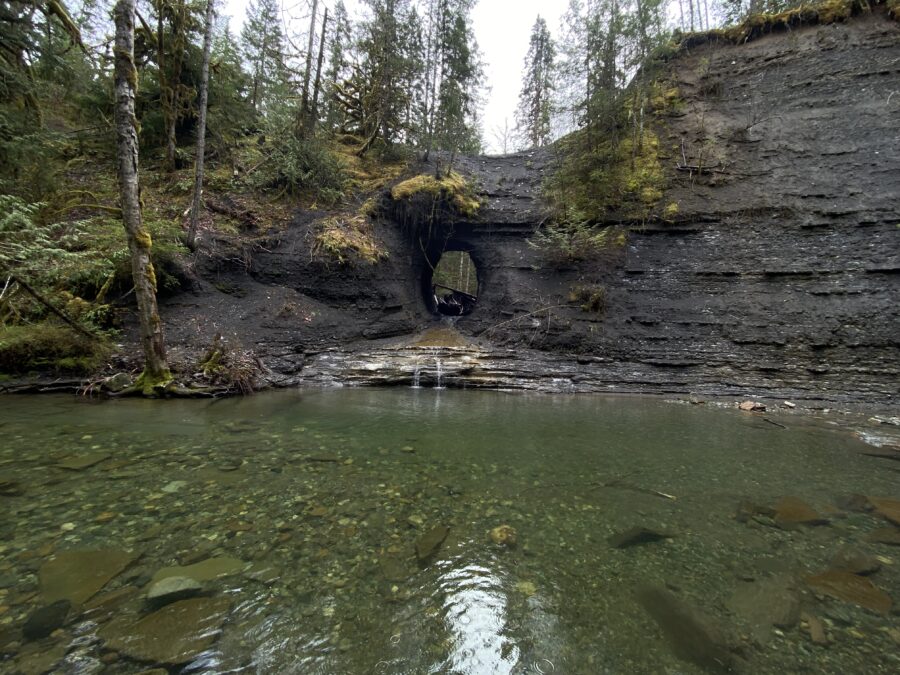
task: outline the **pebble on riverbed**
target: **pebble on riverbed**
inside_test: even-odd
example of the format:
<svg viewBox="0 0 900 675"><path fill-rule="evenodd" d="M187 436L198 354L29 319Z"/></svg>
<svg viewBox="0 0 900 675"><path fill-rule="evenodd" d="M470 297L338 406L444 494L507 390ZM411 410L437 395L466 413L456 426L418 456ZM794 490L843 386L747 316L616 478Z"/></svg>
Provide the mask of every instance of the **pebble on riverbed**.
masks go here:
<svg viewBox="0 0 900 675"><path fill-rule="evenodd" d="M495 545L513 549L517 544L517 533L515 529L508 525L501 525L494 528L489 533L490 539Z"/></svg>

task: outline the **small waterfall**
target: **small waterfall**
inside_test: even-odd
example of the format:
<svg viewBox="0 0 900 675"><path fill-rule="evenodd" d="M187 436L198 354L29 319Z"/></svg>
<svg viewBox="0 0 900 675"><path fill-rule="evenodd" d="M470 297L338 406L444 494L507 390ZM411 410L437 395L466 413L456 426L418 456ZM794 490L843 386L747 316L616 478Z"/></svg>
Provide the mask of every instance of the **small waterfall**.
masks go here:
<svg viewBox="0 0 900 675"><path fill-rule="evenodd" d="M443 368L442 363L440 358L436 356L435 358L436 368L436 382L435 389L443 389L442 383L443 373Z"/></svg>
<svg viewBox="0 0 900 675"><path fill-rule="evenodd" d="M421 373L420 364L417 356L414 362L414 371L413 375L412 388L420 388L420 383Z"/></svg>

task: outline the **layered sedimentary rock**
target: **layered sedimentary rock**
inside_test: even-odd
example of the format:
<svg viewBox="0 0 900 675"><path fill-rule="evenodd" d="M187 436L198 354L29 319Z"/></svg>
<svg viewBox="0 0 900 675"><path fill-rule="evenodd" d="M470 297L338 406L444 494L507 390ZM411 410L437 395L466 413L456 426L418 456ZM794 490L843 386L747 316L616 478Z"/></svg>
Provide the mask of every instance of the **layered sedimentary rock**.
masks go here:
<svg viewBox="0 0 900 675"><path fill-rule="evenodd" d="M338 265L310 256L315 214L301 214L290 229L252 256L245 271L221 270L217 280L233 290L173 299L165 314L178 342L182 333L235 332L261 355L275 382L290 385L308 382L411 383L420 349L408 350L408 337L436 323L427 301L431 267L443 248L469 250L478 270L479 300L473 313L458 320L455 328L471 342L471 353L451 354L446 363L469 358L449 384L599 391L657 391L711 394L752 394L885 403L896 400L900 378L900 94L900 25L879 8L845 22L774 33L740 45L708 43L684 52L669 63L669 85L678 89L678 109L658 118L656 129L669 186L662 203L677 204L677 215L648 224L629 222L626 246L585 264L554 266L529 241L546 216L541 200L541 184L553 167L554 151L461 160L458 168L473 179L483 205L477 217L449 219L438 249L423 241L409 215L385 194L375 233L389 257L377 264ZM571 299L573 290L585 285L603 290L603 311L584 311ZM715 167L703 174L675 169L677 164Z"/></svg>

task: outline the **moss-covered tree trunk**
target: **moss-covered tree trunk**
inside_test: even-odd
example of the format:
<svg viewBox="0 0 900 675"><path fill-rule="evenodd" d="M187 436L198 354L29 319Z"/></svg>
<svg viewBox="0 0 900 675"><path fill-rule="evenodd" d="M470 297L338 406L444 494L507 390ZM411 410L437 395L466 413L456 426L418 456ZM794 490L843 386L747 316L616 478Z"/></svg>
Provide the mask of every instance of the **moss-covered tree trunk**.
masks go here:
<svg viewBox="0 0 900 675"><path fill-rule="evenodd" d="M123 220L130 252L140 326L140 336L145 358L145 368L137 384L147 394L153 393L154 389L169 382L171 377L167 364L163 334L156 299L156 278L150 256L151 238L142 223L138 166L137 121L135 117L135 95L137 75L134 63L134 28L135 0L119 0L115 7L115 123L117 134L117 162Z"/></svg>

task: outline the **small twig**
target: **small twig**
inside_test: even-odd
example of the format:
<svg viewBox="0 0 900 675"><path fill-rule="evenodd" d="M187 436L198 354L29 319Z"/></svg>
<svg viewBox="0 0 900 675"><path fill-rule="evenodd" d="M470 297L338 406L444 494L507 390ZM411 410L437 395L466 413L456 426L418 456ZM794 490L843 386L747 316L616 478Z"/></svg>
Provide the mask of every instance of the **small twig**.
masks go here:
<svg viewBox="0 0 900 675"><path fill-rule="evenodd" d="M578 305L560 304L561 305L546 306L530 312L516 316L493 325L476 335L480 336L484 335L504 325L515 322L527 317L539 314L546 311L548 312L554 309L572 308L576 308Z"/></svg>
<svg viewBox="0 0 900 675"><path fill-rule="evenodd" d="M676 170L684 172L688 172L700 174L724 174L729 173L725 170L718 167L721 165L708 166L680 164L676 164Z"/></svg>
<svg viewBox="0 0 900 675"><path fill-rule="evenodd" d="M787 429L788 428L784 425L774 421L766 417L762 417L763 420L773 425L783 429Z"/></svg>

